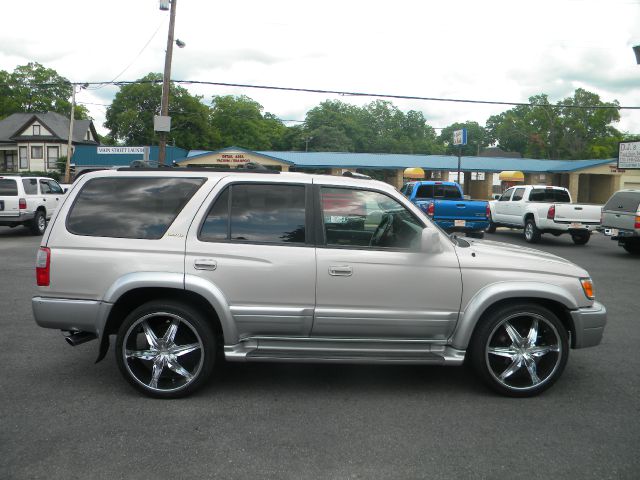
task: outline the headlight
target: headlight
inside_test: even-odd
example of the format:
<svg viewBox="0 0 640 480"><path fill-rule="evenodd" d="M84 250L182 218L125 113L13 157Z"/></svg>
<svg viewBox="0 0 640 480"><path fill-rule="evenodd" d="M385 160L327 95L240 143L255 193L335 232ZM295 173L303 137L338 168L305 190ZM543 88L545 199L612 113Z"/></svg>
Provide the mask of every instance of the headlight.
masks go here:
<svg viewBox="0 0 640 480"><path fill-rule="evenodd" d="M593 300L595 299L595 296L593 282L591 278L581 278L580 280L583 290L585 294L588 299Z"/></svg>

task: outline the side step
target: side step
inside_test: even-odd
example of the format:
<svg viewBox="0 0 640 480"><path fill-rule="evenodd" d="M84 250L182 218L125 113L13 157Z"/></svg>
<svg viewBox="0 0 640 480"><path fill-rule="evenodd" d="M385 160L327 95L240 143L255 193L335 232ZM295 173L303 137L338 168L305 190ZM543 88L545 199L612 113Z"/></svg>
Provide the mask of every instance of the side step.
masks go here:
<svg viewBox="0 0 640 480"><path fill-rule="evenodd" d="M342 339L290 338L254 337L233 345L225 346L225 358L230 361L260 361L310 363L328 362L333 363L349 363L416 364L460 365L464 360L465 352L437 342L402 340L386 340L370 339L366 340Z"/></svg>

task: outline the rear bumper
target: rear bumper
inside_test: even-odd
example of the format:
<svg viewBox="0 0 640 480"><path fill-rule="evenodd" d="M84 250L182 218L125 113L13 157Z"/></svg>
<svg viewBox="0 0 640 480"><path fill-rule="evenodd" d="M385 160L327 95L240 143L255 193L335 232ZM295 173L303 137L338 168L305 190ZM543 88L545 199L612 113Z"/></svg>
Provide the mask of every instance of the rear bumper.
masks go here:
<svg viewBox="0 0 640 480"><path fill-rule="evenodd" d="M466 224L463 226L456 226L454 220L443 220L435 219L435 223L443 229L449 232L455 231L464 232L474 232L483 231L487 229L489 225L488 221L484 220L480 221L468 220L464 219Z"/></svg>
<svg viewBox="0 0 640 480"><path fill-rule="evenodd" d="M32 307L35 320L38 325L42 327L70 331L81 331L94 333L100 338L107 318L113 304L98 301L52 298L36 296L32 298Z"/></svg>
<svg viewBox="0 0 640 480"><path fill-rule="evenodd" d="M0 226L9 226L22 224L33 219L34 217L34 212L22 213L22 211L19 215L15 215L7 216L0 215Z"/></svg>
<svg viewBox="0 0 640 480"><path fill-rule="evenodd" d="M598 345L602 339L604 330L607 320L607 315L606 308L600 302L594 302L593 306L578 309L570 312L572 317L575 331L575 337L574 348L584 348Z"/></svg>

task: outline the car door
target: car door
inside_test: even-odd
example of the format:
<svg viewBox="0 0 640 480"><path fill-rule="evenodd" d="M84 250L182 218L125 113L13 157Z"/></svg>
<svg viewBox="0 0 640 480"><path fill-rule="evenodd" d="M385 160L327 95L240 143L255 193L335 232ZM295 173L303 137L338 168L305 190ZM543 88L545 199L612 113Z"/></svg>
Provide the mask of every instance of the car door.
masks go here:
<svg viewBox="0 0 640 480"><path fill-rule="evenodd" d="M524 196L525 189L526 188L522 187L515 188L511 198L506 207L508 211L507 215L508 217L508 223L512 224L523 225L524 212L526 207L526 204L523 198Z"/></svg>
<svg viewBox="0 0 640 480"><path fill-rule="evenodd" d="M55 180L45 179L39 179L39 187L47 214L46 215L48 220L53 214L58 207L60 202L60 198L65 194L62 189Z"/></svg>
<svg viewBox="0 0 640 480"><path fill-rule="evenodd" d="M310 179L301 178L297 184L268 182L237 182L222 180L213 191L191 226L186 241L185 271L187 275L197 276L209 282L210 288L219 290L228 304L239 338L270 335L287 336L308 336L311 329L315 299L315 252L308 214L311 210Z"/></svg>
<svg viewBox="0 0 640 480"><path fill-rule="evenodd" d="M493 217L494 222L503 223L509 223L509 202L514 190L515 189L511 188L506 190L494 204L494 219Z"/></svg>
<svg viewBox="0 0 640 480"><path fill-rule="evenodd" d="M421 253L418 247L425 220L421 219L388 192L327 185L316 186L316 198L320 208L317 230L322 234L316 251L317 267L316 306L312 333L313 337L342 338L380 338L445 340L452 332L458 317L462 288L460 271L454 248L448 243L440 254Z"/></svg>

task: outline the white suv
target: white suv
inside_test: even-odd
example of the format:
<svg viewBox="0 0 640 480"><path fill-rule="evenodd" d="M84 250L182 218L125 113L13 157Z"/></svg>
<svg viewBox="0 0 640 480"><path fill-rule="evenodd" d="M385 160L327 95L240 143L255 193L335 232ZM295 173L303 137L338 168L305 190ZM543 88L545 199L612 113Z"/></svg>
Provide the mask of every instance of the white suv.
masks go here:
<svg viewBox="0 0 640 480"><path fill-rule="evenodd" d="M27 226L34 235L42 235L46 228L47 222L59 206L61 200L64 195L64 191L56 181L50 178L40 177L0 176L0 226L16 227L22 225Z"/></svg>
<svg viewBox="0 0 640 480"><path fill-rule="evenodd" d="M467 358L491 388L510 396L530 396L545 390L562 374L570 350L599 344L606 324L606 308L594 300L593 283L584 269L554 255L513 245L450 238L392 186L372 180L292 173L184 169L128 170L91 172L78 180L66 198L43 238L35 266L40 294L31 300L38 325L64 330L71 346L99 338L98 361L107 354L110 336L115 336L116 361L124 377L140 391L155 397L178 397L194 391L207 380L218 357L241 362L254 361L460 365Z"/></svg>

